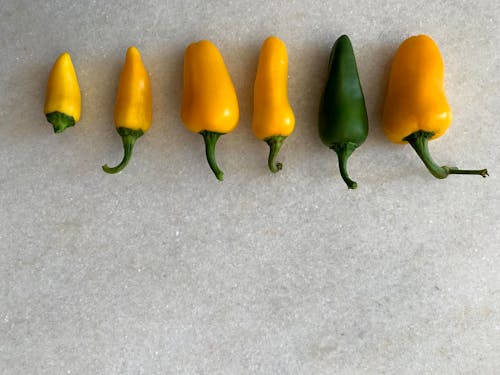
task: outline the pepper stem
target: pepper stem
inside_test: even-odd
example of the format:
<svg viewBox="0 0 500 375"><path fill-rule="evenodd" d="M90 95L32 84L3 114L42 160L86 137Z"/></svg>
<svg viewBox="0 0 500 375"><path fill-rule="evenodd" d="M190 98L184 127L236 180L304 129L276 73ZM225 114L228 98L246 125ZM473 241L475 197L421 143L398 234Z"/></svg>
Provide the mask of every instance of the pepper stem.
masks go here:
<svg viewBox="0 0 500 375"><path fill-rule="evenodd" d="M202 135L205 143L205 150L208 163L213 172L218 180L221 181L224 179L224 173L219 168L216 161L215 156L215 146L219 138L223 133L213 132L205 130L198 133Z"/></svg>
<svg viewBox="0 0 500 375"><path fill-rule="evenodd" d="M55 133L60 133L64 131L67 127L75 126L75 122L74 117L70 116L58 111L55 111L50 113L46 114L46 118L48 122L52 124Z"/></svg>
<svg viewBox="0 0 500 375"><path fill-rule="evenodd" d="M102 166L102 169L107 173L114 174L119 172L124 169L127 165L131 157L134 145L137 139L145 133L141 130L134 130L122 127L117 129L117 131L122 138L124 149L124 155L122 160L117 166L113 167L109 167L107 164Z"/></svg>
<svg viewBox="0 0 500 375"><path fill-rule="evenodd" d="M403 140L408 142L417 153L418 155L432 175L437 178L442 179L446 178L450 174L460 174L481 175L483 178L489 175L487 169L475 170L462 170L455 167L441 166L437 165L432 158L428 149L428 141L435 134L431 132L417 131L404 138Z"/></svg>
<svg viewBox="0 0 500 375"><path fill-rule="evenodd" d="M349 178L347 170L347 161L350 156L353 152L358 146L357 144L350 142L345 143L340 143L334 144L331 148L337 153L340 173L344 181L347 185L349 189L357 189L357 183Z"/></svg>
<svg viewBox="0 0 500 375"><path fill-rule="evenodd" d="M270 149L268 160L268 166L271 172L275 173L282 169L283 164L279 162L275 163L274 161L282 146L283 142L287 137L285 136L272 136L263 140L269 145Z"/></svg>

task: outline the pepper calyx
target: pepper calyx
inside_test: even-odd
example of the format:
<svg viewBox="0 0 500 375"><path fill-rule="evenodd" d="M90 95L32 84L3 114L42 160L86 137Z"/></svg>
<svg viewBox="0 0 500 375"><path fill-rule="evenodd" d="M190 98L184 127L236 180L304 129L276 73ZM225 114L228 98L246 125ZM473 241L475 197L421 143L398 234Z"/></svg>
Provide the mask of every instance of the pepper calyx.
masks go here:
<svg viewBox="0 0 500 375"><path fill-rule="evenodd" d="M278 136L272 136L263 140L269 145L270 149L268 159L268 166L271 172L276 173L281 170L283 166L281 162L274 163L274 161L281 148L283 143L287 136L276 135Z"/></svg>
<svg viewBox="0 0 500 375"><path fill-rule="evenodd" d="M205 151L208 163L211 169L215 175L218 180L221 181L224 179L224 175L223 171L219 169L215 157L215 147L217 142L221 135L224 135L224 133L215 132L204 130L198 133L203 136L204 141L205 145Z"/></svg>
<svg viewBox="0 0 500 375"><path fill-rule="evenodd" d="M131 157L134 145L137 139L141 137L145 133L141 130L135 130L123 127L119 127L121 128L117 128L117 132L122 138L124 149L124 155L122 161L118 165L114 167L110 167L107 165L103 165L102 168L106 173L114 174L119 172L124 169L127 165Z"/></svg>
<svg viewBox="0 0 500 375"><path fill-rule="evenodd" d="M355 181L351 180L348 174L347 169L347 161L353 152L359 145L355 143L351 142L346 142L344 143L335 143L329 147L336 152L338 157L339 169L342 177L344 181L349 189L357 189L357 184Z"/></svg>
<svg viewBox="0 0 500 375"><path fill-rule="evenodd" d="M433 176L439 179L444 179L450 174L461 174L480 175L485 178L489 175L487 169L475 170L463 170L456 167L440 166L433 160L428 148L428 141L433 137L435 133L423 131L420 130L413 133L402 139L409 143L416 152L427 168Z"/></svg>
<svg viewBox="0 0 500 375"><path fill-rule="evenodd" d="M48 113L46 114L46 118L48 122L52 124L55 133L60 133L62 132L68 127L74 126L76 122L75 121L73 116L65 115L67 114L57 111L53 111L55 112Z"/></svg>

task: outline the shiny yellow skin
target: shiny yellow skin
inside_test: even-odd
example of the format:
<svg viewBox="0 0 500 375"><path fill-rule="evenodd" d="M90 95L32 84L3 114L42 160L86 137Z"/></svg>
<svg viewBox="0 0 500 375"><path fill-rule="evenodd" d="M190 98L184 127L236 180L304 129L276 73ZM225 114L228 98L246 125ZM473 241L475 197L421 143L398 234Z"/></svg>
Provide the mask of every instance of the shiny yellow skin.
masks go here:
<svg viewBox="0 0 500 375"><path fill-rule="evenodd" d="M44 113L47 114L54 112L60 112L73 118L76 124L80 119L81 113L81 96L80 89L76 73L69 53L63 52L58 58L54 64L50 73L46 89L46 93L44 109Z"/></svg>
<svg viewBox="0 0 500 375"><path fill-rule="evenodd" d="M232 81L222 57L216 46L211 41L203 40L196 43L190 44L186 49L184 59L184 82L181 111L181 118L187 129L193 132L199 133L205 131L224 134L232 131L237 125L239 118L239 108L236 93Z"/></svg>
<svg viewBox="0 0 500 375"><path fill-rule="evenodd" d="M389 140L396 143L405 143L404 138L418 131L435 133L430 139L438 138L445 133L452 121L452 112L445 95L444 86L444 66L442 57L436 44L429 36L419 35L408 38L402 43L397 52L392 64L384 107L382 123L384 131Z"/></svg>
<svg viewBox="0 0 500 375"><path fill-rule="evenodd" d="M131 46L127 51L124 65L121 72L115 105L114 118L116 128L124 128L146 132L150 127L152 123L152 95L150 82L148 73L143 64L140 53L136 47Z"/></svg>
<svg viewBox="0 0 500 375"><path fill-rule="evenodd" d="M288 100L287 86L288 80L288 57L285 44L277 37L271 36L265 40L261 49L254 88L254 105L252 129L256 137L263 140L273 136L288 136L293 132L295 123L295 117Z"/></svg>

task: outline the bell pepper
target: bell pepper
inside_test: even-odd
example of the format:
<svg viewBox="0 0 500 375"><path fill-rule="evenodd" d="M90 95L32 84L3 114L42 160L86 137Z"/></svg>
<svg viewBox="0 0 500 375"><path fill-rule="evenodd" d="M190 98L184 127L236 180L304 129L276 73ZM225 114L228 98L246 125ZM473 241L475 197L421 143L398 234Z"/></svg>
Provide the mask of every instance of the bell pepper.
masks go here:
<svg viewBox="0 0 500 375"><path fill-rule="evenodd" d="M48 122L52 124L55 133L63 132L68 127L73 126L80 120L81 110L81 96L80 89L76 73L69 54L70 53L64 52L58 58L54 64L49 76L46 91L44 110Z"/></svg>
<svg viewBox="0 0 500 375"><path fill-rule="evenodd" d="M182 97L181 116L183 122L188 130L202 135L205 143L205 150L208 163L218 180L223 180L224 174L217 165L215 157L215 145L220 136L230 132L236 127L239 119L239 110L237 96L231 79L219 50L211 41L203 40L196 43L190 44L185 51L184 62L183 93Z"/></svg>
<svg viewBox="0 0 500 375"><path fill-rule="evenodd" d="M272 36L265 40L261 48L258 64L256 79L254 85L254 105L252 129L256 137L266 142L270 148L268 159L268 167L274 174L282 168L282 163L274 163L275 158L279 151L283 142L294 130L295 120L294 114L288 100L287 88L288 72L288 58L285 44L279 38Z"/></svg>
<svg viewBox="0 0 500 375"><path fill-rule="evenodd" d="M392 63L384 106L382 123L384 131L389 140L396 143L409 143L417 153L433 176L440 179L446 178L450 174L476 174L485 177L489 174L486 169L476 170L462 170L454 167L440 166L435 163L428 150L428 141L438 138L444 134L452 122L452 112L446 98L444 87L444 63L437 45L428 35L418 35L406 39L399 47Z"/></svg>
<svg viewBox="0 0 500 375"><path fill-rule="evenodd" d="M336 40L331 52L329 63L329 76L321 100L319 112L319 134L323 143L337 153L340 173L348 188L353 189L357 188L357 183L349 178L347 170L347 160L356 148L360 146L366 139L368 134L368 119L366 107L353 50L350 40L347 35L343 35Z"/></svg>
<svg viewBox="0 0 500 375"><path fill-rule="evenodd" d="M148 73L143 64L140 53L136 47L132 46L127 50L125 62L121 72L115 105L114 118L115 125L118 133L122 138L124 149L124 156L121 162L115 167L103 166L103 170L108 173L116 173L122 170L128 163L131 157L134 145L137 139L150 129L152 122L152 96L150 82Z"/></svg>

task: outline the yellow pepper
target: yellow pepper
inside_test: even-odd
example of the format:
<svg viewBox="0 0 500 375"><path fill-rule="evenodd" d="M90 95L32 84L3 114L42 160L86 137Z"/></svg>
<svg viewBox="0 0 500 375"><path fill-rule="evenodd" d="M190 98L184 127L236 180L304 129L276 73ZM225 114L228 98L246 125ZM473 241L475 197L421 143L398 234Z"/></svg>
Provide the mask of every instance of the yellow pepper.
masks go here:
<svg viewBox="0 0 500 375"><path fill-rule="evenodd" d="M114 118L116 128L118 133L122 138L124 149L124 156L122 161L115 167L102 166L103 170L108 173L116 173L122 170L128 163L132 154L133 147L136 140L149 130L152 123L152 96L150 82L148 73L143 64L140 53L136 47L132 46L127 50L125 62L121 73L115 105Z"/></svg>
<svg viewBox="0 0 500 375"><path fill-rule="evenodd" d="M75 125L80 120L81 110L81 95L78 80L69 53L63 52L59 57L54 64L50 73L46 89L46 95L44 108L44 112L49 123L53 125L55 133L59 133L63 131L68 127Z"/></svg>
<svg viewBox="0 0 500 375"><path fill-rule="evenodd" d="M295 117L288 100L287 88L288 74L288 58L285 44L279 38L272 36L265 40L261 48L254 88L254 107L252 128L256 137L268 143L270 150L268 160L268 168L275 173L283 167L281 163L274 163L274 160L280 149L284 140L293 132L295 123Z"/></svg>
<svg viewBox="0 0 500 375"><path fill-rule="evenodd" d="M210 167L219 181L223 179L224 175L217 165L215 158L215 145L221 135L231 132L237 125L239 118L239 110L237 97L233 84L222 57L216 46L209 41L204 40L191 44L186 48L184 59L184 82L181 112L182 121L190 131L201 134L204 138L206 155Z"/></svg>
<svg viewBox="0 0 500 375"><path fill-rule="evenodd" d="M402 43L397 52L391 67L387 92L385 100L382 123L384 131L389 140L396 143L403 143L408 142L415 150L430 172L437 178L445 178L450 174L476 174L486 177L488 174L486 169L478 170L461 170L454 167L440 166L435 163L430 155L428 148L428 141L439 137L445 133L452 121L451 109L447 101L444 89L444 63L437 45L428 35L417 35L409 38Z"/></svg>

